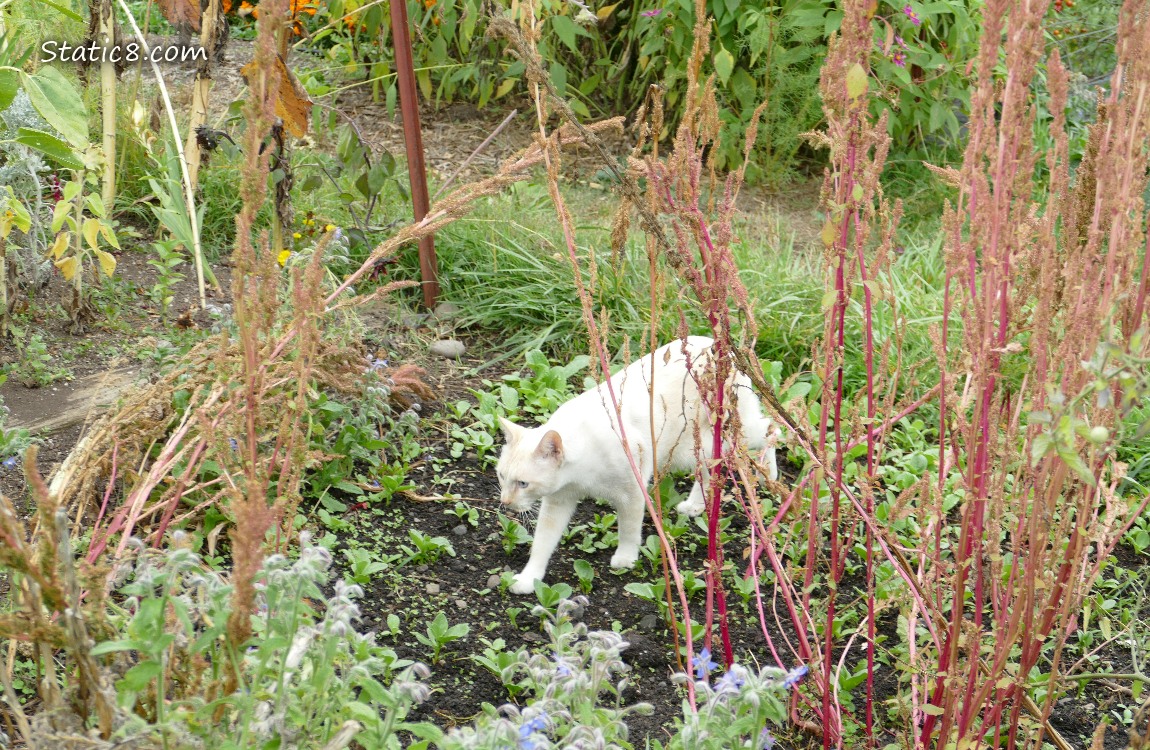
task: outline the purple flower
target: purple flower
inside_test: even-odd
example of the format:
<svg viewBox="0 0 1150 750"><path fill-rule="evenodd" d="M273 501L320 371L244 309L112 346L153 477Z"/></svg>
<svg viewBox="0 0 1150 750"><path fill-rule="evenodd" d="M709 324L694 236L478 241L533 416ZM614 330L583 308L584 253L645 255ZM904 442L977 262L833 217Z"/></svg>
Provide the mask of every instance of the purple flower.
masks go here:
<svg viewBox="0 0 1150 750"><path fill-rule="evenodd" d="M903 12L912 23L913 25L918 26L921 24L921 19L917 15L912 6L908 3L903 9Z"/></svg>
<svg viewBox="0 0 1150 750"><path fill-rule="evenodd" d="M2 462L2 466L6 469L16 468L17 463L17 456L13 455Z"/></svg>
<svg viewBox="0 0 1150 750"><path fill-rule="evenodd" d="M663 9L652 9L654 10L643 11L639 14L642 16L647 17L658 17L664 12Z"/></svg>
<svg viewBox="0 0 1150 750"><path fill-rule="evenodd" d="M735 674L733 670L728 670L715 682L715 688L720 692L728 691L736 692L745 684L744 680Z"/></svg>
<svg viewBox="0 0 1150 750"><path fill-rule="evenodd" d="M538 732L545 730L546 726L546 713L542 712L524 724L520 726L518 746L519 750L534 750L537 746L537 740L531 736Z"/></svg>
<svg viewBox="0 0 1150 750"><path fill-rule="evenodd" d="M758 739L757 750L771 750L775 744L775 739L765 726L761 731Z"/></svg>
<svg viewBox="0 0 1150 750"><path fill-rule="evenodd" d="M900 35L896 34L894 36L894 42L900 47L906 50L907 46L906 44Z"/></svg>
<svg viewBox="0 0 1150 750"><path fill-rule="evenodd" d="M892 56L892 60L894 64L900 67L905 67L906 63L906 57L905 53L901 50L894 50Z"/></svg>
<svg viewBox="0 0 1150 750"><path fill-rule="evenodd" d="M801 665L790 670L783 680L783 686L786 688L793 688L808 674L809 670L806 665Z"/></svg>
<svg viewBox="0 0 1150 750"><path fill-rule="evenodd" d="M703 680L719 665L710 659L712 655L708 647L704 647L697 657L694 657L691 662L692 666L696 669L696 675L698 680Z"/></svg>

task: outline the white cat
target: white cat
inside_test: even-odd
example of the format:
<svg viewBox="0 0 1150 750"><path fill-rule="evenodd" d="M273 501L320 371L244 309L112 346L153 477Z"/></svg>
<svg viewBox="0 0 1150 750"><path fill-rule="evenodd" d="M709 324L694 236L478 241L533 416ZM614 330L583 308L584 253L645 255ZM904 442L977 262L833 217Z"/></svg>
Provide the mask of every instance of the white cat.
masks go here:
<svg viewBox="0 0 1150 750"><path fill-rule="evenodd" d="M610 564L616 568L629 568L637 561L646 501L623 448L614 407L605 382L566 402L540 427L526 428L501 418L501 424L506 440L497 467L503 505L519 513L529 512L541 501L529 561L510 589L516 594L532 593L535 580L542 580L550 558L560 540L578 503L585 498L605 499L617 509L619 542ZM703 373L711 356L712 338L692 336L663 346L654 353L654 379L651 355L646 355L610 378L619 402L624 433L645 485L652 480L655 456L660 471L694 471L699 464L695 440L696 424L705 447L700 453L711 457L710 419L700 397L697 380L688 371L688 363L697 376ZM774 446L781 433L764 414L746 376L736 372L729 393L735 399L745 448L755 451L765 450L771 479L778 478ZM685 501L676 506L679 512L697 516L704 508L708 474L705 470ZM650 398L653 383L654 407Z"/></svg>

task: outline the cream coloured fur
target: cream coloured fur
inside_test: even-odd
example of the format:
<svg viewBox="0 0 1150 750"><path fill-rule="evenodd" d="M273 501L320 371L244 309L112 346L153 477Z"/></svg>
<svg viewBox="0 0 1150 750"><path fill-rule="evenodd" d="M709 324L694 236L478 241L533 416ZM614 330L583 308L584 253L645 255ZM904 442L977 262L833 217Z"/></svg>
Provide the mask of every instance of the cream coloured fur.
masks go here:
<svg viewBox="0 0 1150 750"><path fill-rule="evenodd" d="M528 429L502 418L501 423L506 440L497 467L502 504L518 512L528 512L541 503L529 561L510 589L517 594L532 593L535 580L542 580L550 558L560 540L578 503L587 497L610 501L617 510L619 544L610 564L616 568L629 568L635 563L642 540L645 499L623 448L615 411L604 383L564 403L543 426ZM709 455L709 420L699 394L696 378L688 374L688 358L697 375L702 373L708 362L713 339L693 336L656 349L652 379L652 356L646 355L610 378L620 403L623 430L645 485L652 480L655 456L660 471L694 471L699 464L694 437L697 423ZM745 448L765 452L772 480L777 477L774 446L781 432L764 415L745 375L736 373L730 392L735 400ZM697 516L704 508L707 472L702 472L703 482L696 482L687 500L676 506L679 512ZM654 448L652 444L652 414L650 388L654 383Z"/></svg>

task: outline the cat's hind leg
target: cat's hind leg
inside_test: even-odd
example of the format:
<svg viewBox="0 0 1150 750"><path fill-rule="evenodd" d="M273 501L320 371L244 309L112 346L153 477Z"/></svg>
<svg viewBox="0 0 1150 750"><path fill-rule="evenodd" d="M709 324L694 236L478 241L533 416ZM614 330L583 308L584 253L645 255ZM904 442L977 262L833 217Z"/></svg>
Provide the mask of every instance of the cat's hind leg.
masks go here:
<svg viewBox="0 0 1150 750"><path fill-rule="evenodd" d="M709 483L709 476L704 470L703 481L696 481L693 485L687 500L680 502L676 507L678 513L694 517L702 513L705 508L705 501L707 486Z"/></svg>
<svg viewBox="0 0 1150 750"><path fill-rule="evenodd" d="M637 560L642 540L642 527L646 508L643 493L636 488L620 497L615 503L618 522L618 547L610 562L612 568L631 568Z"/></svg>
<svg viewBox="0 0 1150 750"><path fill-rule="evenodd" d="M550 497L544 497L541 502L529 559L523 570L516 575L510 591L516 594L531 594L534 590L534 581L543 579L550 559L569 523L577 502L568 500L558 501Z"/></svg>

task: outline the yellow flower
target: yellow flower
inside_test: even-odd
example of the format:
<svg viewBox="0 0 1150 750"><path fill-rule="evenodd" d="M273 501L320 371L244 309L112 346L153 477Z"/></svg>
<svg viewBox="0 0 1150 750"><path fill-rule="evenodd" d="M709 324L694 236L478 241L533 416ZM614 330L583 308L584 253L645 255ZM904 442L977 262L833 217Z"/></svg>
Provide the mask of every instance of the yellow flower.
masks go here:
<svg viewBox="0 0 1150 750"><path fill-rule="evenodd" d="M298 240L302 238L302 234L298 232L297 232L292 235L294 239Z"/></svg>
<svg viewBox="0 0 1150 750"><path fill-rule="evenodd" d="M326 232L331 232L335 230L336 226L333 224L328 223L324 228Z"/></svg>
<svg viewBox="0 0 1150 750"><path fill-rule="evenodd" d="M277 259L280 265L283 266L287 263L286 262L291 255L291 251L287 250L283 250L278 254Z"/></svg>

